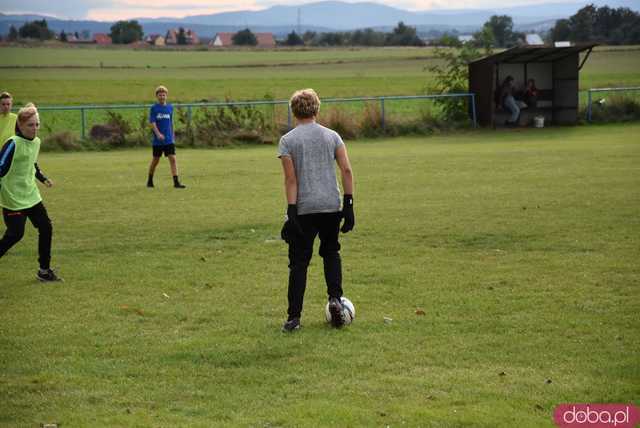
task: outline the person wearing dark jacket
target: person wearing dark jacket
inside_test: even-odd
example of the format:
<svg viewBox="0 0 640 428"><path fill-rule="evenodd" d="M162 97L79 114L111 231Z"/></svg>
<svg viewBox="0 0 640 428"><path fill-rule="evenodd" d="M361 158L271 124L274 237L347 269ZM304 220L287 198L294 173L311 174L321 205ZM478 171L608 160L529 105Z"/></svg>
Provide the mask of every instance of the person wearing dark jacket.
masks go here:
<svg viewBox="0 0 640 428"><path fill-rule="evenodd" d="M40 123L37 109L33 104L29 104L18 111L15 135L7 140L0 151L0 203L6 230L0 241L0 259L4 256L8 250L23 238L27 218L39 232L38 248L39 252L39 269L36 274L37 279L44 282L62 281L50 267L52 235L52 226L36 183L36 179L48 187L53 187L53 182L44 175L38 166L37 161L41 142L37 135Z"/></svg>

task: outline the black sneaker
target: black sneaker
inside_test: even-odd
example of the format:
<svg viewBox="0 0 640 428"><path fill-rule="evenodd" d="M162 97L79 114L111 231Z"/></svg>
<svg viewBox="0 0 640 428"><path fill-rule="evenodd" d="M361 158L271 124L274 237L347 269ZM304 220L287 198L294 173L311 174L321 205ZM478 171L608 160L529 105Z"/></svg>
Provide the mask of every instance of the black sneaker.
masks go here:
<svg viewBox="0 0 640 428"><path fill-rule="evenodd" d="M186 188L186 186L180 183L177 183L173 185L175 186L173 187L182 189Z"/></svg>
<svg viewBox="0 0 640 428"><path fill-rule="evenodd" d="M343 309L342 304L339 298L333 297L329 299L329 311L331 315L331 322L332 326L338 328L342 326L344 322L342 315Z"/></svg>
<svg viewBox="0 0 640 428"><path fill-rule="evenodd" d="M296 330L300 329L301 325L300 324L300 319L298 318L293 318L293 319L286 321L283 326L282 329L283 332L292 332Z"/></svg>
<svg viewBox="0 0 640 428"><path fill-rule="evenodd" d="M48 269L44 270L40 269L37 273L36 277L39 281L44 282L63 282L63 279L57 276L55 272L51 269Z"/></svg>

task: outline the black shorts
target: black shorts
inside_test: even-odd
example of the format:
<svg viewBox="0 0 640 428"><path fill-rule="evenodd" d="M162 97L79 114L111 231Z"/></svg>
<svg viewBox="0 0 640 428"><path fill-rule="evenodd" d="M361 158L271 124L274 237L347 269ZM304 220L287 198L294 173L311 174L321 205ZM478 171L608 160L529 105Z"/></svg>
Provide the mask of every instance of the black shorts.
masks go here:
<svg viewBox="0 0 640 428"><path fill-rule="evenodd" d="M171 155L175 155L175 145L173 144L168 144L166 145L152 146L153 153L153 157L157 157L157 158L161 157L164 152L165 157Z"/></svg>

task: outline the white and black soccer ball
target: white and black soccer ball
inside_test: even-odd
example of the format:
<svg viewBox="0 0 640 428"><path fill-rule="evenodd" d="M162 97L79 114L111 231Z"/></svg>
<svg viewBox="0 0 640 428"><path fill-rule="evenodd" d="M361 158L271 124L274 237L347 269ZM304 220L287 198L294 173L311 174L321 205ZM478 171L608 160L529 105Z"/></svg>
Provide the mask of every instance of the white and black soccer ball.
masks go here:
<svg viewBox="0 0 640 428"><path fill-rule="evenodd" d="M341 314L343 323L343 325L348 325L352 323L355 318L355 307L349 299L345 297L341 297L341 301L343 309ZM327 322L331 323L332 319L331 314L329 310L329 302L325 307L325 315Z"/></svg>

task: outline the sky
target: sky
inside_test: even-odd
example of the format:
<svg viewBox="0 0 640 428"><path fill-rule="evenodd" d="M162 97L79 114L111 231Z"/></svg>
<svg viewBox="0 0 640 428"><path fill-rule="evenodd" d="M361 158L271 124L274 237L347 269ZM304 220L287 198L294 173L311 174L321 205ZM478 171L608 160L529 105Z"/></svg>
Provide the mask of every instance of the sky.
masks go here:
<svg viewBox="0 0 640 428"><path fill-rule="evenodd" d="M22 13L33 13L69 19L86 19L108 21L136 18L182 17L190 15L207 14L243 10L256 10L265 9L274 5L294 5L315 2L320 0L181 0L21 0L0 0L0 12L13 14ZM499 6L504 7L559 2L559 0L377 0L341 0L350 2L363 1L371 1L407 10L457 9L468 8L481 9Z"/></svg>

